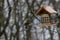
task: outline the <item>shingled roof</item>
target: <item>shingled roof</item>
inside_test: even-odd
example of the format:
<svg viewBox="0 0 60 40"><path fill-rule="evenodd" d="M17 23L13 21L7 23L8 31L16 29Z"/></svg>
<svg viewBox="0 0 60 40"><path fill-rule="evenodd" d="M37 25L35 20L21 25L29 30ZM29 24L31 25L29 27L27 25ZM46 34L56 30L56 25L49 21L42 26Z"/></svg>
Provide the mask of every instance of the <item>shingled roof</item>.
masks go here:
<svg viewBox="0 0 60 40"><path fill-rule="evenodd" d="M56 14L58 12L56 11L51 7L49 6L41 6L40 9L35 13L38 15L44 12L49 12L47 13L54 14L52 13Z"/></svg>

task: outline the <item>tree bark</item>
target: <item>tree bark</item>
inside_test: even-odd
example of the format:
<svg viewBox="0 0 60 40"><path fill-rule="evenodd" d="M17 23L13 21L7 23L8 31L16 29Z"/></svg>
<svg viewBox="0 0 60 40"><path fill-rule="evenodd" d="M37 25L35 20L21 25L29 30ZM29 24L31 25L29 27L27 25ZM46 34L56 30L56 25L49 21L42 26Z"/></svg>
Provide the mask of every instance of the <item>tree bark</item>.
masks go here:
<svg viewBox="0 0 60 40"><path fill-rule="evenodd" d="M3 29L1 33L0 31L0 37L3 33L4 35L5 30L9 23L11 11L11 6L8 0L7 0L8 6L8 11L9 9L8 16L8 17L6 21L6 24L3 25L4 28Z"/></svg>
<svg viewBox="0 0 60 40"><path fill-rule="evenodd" d="M49 25L49 29L51 40L53 40L53 33L51 31L51 27Z"/></svg>
<svg viewBox="0 0 60 40"><path fill-rule="evenodd" d="M31 40L31 26L30 25L26 25L26 40Z"/></svg>
<svg viewBox="0 0 60 40"><path fill-rule="evenodd" d="M59 37L59 40L60 40L60 33L58 33Z"/></svg>
<svg viewBox="0 0 60 40"><path fill-rule="evenodd" d="M5 38L5 40L8 40L8 36L7 36L6 32L4 32Z"/></svg>

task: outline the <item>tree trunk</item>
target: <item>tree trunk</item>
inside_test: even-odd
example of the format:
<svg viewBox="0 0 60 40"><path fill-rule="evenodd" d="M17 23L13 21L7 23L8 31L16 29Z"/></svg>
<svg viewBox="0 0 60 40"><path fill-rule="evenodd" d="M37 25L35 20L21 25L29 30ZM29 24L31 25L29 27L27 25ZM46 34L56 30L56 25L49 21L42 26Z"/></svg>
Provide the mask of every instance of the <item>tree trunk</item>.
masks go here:
<svg viewBox="0 0 60 40"><path fill-rule="evenodd" d="M43 40L45 40L45 33L44 28L46 27L41 28L43 29Z"/></svg>
<svg viewBox="0 0 60 40"><path fill-rule="evenodd" d="M30 40L31 38L31 26L27 26L26 29L27 29L26 32L26 40Z"/></svg>
<svg viewBox="0 0 60 40"><path fill-rule="evenodd" d="M58 33L59 40L60 40L60 27L57 28L59 28Z"/></svg>
<svg viewBox="0 0 60 40"><path fill-rule="evenodd" d="M9 40L8 39L6 32L4 32L5 40Z"/></svg>
<svg viewBox="0 0 60 40"><path fill-rule="evenodd" d="M36 32L35 30L36 38L36 40L39 40L38 37L36 26L35 28Z"/></svg>
<svg viewBox="0 0 60 40"><path fill-rule="evenodd" d="M53 40L53 33L51 31L51 27L49 27L49 29L51 40Z"/></svg>
<svg viewBox="0 0 60 40"><path fill-rule="evenodd" d="M17 22L16 27L16 31L17 29L16 36L16 40L19 40L19 30L20 28Z"/></svg>
<svg viewBox="0 0 60 40"><path fill-rule="evenodd" d="M58 33L59 37L59 40L60 40L60 33Z"/></svg>
<svg viewBox="0 0 60 40"><path fill-rule="evenodd" d="M60 18L58 18L59 20L58 19L59 22L57 26L59 29L58 30L58 34L59 40L60 40Z"/></svg>

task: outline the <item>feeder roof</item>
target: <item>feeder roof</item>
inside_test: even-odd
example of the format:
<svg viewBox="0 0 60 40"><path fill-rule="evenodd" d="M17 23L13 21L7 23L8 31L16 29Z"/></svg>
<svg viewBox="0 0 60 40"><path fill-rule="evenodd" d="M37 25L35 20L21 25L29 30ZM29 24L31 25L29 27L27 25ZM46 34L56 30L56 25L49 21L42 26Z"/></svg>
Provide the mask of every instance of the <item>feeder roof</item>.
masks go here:
<svg viewBox="0 0 60 40"><path fill-rule="evenodd" d="M43 12L47 12L51 14L54 14L52 13L56 14L58 12L56 11L51 7L49 6L41 6L40 9L35 13L38 15L42 14Z"/></svg>

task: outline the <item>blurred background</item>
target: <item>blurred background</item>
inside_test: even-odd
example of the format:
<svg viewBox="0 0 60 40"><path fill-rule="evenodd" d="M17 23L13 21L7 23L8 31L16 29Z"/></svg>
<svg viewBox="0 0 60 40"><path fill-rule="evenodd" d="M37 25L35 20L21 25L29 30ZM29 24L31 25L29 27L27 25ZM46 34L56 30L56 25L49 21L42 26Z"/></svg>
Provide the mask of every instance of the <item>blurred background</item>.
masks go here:
<svg viewBox="0 0 60 40"><path fill-rule="evenodd" d="M60 20L59 22L60 19L60 0L0 0L0 40L60 40L60 25L59 27L60 24ZM58 25L56 26L51 25L51 27L45 27L43 28L38 25L40 23L39 18L39 17L35 15L35 12L41 7L39 6L43 6L41 5L50 6L56 10L58 12L57 17L59 20L57 21L59 21Z"/></svg>

